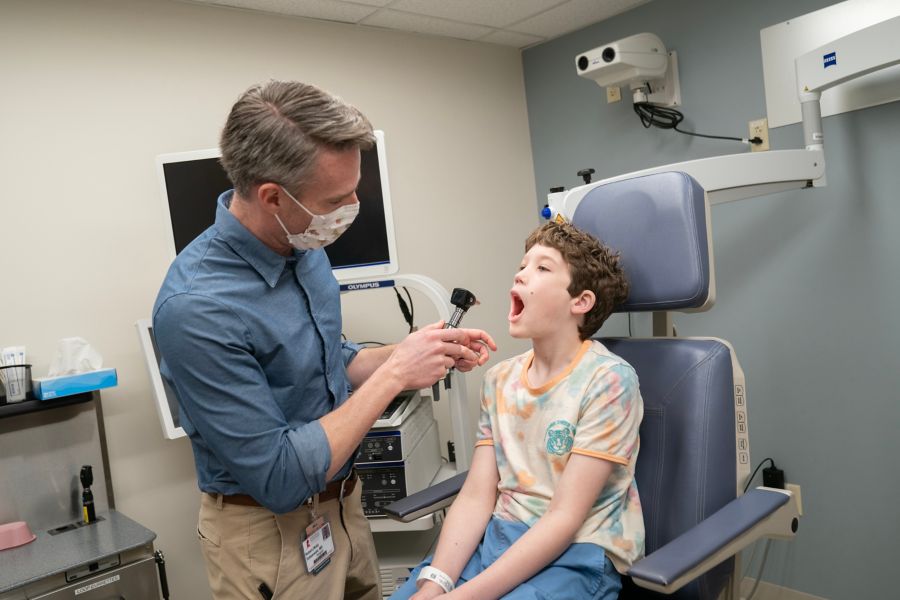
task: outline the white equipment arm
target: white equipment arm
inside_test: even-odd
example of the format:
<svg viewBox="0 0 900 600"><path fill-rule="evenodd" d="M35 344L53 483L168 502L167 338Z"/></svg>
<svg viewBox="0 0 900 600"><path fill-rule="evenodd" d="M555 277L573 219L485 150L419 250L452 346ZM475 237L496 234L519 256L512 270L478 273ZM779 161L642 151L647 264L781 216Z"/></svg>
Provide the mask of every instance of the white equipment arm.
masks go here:
<svg viewBox="0 0 900 600"><path fill-rule="evenodd" d="M796 58L795 63L798 93L801 106L805 144L807 149L821 149L824 141L819 100L823 91L856 78L900 63L900 46L897 42L900 37L900 17L895 17L842 37Z"/></svg>

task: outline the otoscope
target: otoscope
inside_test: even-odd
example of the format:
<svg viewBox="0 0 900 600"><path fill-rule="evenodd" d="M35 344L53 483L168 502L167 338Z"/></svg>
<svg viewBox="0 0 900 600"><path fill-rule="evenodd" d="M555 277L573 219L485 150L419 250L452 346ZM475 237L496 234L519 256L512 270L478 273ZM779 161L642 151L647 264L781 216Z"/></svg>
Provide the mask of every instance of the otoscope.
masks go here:
<svg viewBox="0 0 900 600"><path fill-rule="evenodd" d="M83 520L84 524L89 524L96 521L96 517L93 494L90 487L93 483L92 467L89 464L81 467L80 476L80 480L83 487L82 497L83 507Z"/></svg>
<svg viewBox="0 0 900 600"><path fill-rule="evenodd" d="M477 303L476 297L468 290L461 288L454 288L451 294L450 302L456 307L449 320L445 324L444 329L454 328L458 328L459 324L469 308ZM452 366L448 371L445 381L445 389L450 389L451 385L451 380L450 375L453 370Z"/></svg>

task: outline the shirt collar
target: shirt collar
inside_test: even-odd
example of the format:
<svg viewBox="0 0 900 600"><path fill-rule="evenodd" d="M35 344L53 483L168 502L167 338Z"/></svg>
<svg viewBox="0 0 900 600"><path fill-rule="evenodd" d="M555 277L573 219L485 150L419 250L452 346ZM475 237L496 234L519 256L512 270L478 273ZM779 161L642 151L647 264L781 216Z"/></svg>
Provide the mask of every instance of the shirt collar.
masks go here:
<svg viewBox="0 0 900 600"><path fill-rule="evenodd" d="M238 255L255 269L270 287L274 288L286 266L288 259L274 251L263 243L252 233L228 210L234 194L234 190L228 190L220 195L217 202L215 224L222 238ZM299 259L304 255L305 251L294 250L294 258Z"/></svg>

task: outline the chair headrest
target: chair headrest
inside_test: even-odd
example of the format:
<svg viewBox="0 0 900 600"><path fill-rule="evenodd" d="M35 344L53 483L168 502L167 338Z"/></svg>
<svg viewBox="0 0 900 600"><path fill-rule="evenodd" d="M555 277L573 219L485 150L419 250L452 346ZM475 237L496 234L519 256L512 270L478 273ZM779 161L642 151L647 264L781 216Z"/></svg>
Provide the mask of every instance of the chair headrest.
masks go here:
<svg viewBox="0 0 900 600"><path fill-rule="evenodd" d="M593 235L620 254L623 268L630 285L630 293L625 303L614 312L661 311L678 310L698 311L709 308L715 300L715 289L711 243L706 195L698 182L688 175L680 172L667 172L642 176L598 186L585 195L575 209L572 219L573 225Z"/></svg>

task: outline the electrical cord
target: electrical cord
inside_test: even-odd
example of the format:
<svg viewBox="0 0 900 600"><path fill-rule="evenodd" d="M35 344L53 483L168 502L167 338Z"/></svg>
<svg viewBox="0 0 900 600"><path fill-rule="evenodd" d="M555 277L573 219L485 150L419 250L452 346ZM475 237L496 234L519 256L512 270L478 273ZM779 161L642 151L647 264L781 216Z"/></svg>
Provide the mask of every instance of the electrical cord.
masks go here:
<svg viewBox="0 0 900 600"><path fill-rule="evenodd" d="M745 494L750 486L755 476L759 470L766 461L769 461L772 467L775 468L775 464L773 458L767 457L760 462L755 469L748 480L743 491Z"/></svg>
<svg viewBox="0 0 900 600"><path fill-rule="evenodd" d="M408 289L404 285L403 289L407 296L409 303L405 301L396 287L393 288L397 298L400 309L409 327L409 333L411 333L415 330L414 323L414 305Z"/></svg>
<svg viewBox="0 0 900 600"><path fill-rule="evenodd" d="M405 320L409 327L409 333L414 332L414 305L408 289L404 285L403 289L406 294L408 301L408 305L395 286L393 289L397 297L399 306ZM356 342L362 346L373 346L382 347L389 344L377 341ZM347 341L347 337L342 331L341 337L343 341Z"/></svg>
<svg viewBox="0 0 900 600"><path fill-rule="evenodd" d="M760 582L761 578L766 562L772 539L767 539L766 542L760 566L757 573L756 580L752 589L746 600L752 600L756 592Z"/></svg>
<svg viewBox="0 0 900 600"><path fill-rule="evenodd" d="M750 593L745 600L752 600L758 588L765 565L770 547L771 539L767 539L762 557L754 585ZM768 461L773 469L776 468L774 461L770 456L759 462L747 482L743 491L746 493L759 469ZM748 571L752 565L755 557L757 545L754 548L747 565Z"/></svg>
<svg viewBox="0 0 900 600"><path fill-rule="evenodd" d="M403 289L407 297L409 302L410 312L410 332L414 331L414 321L415 323L414 314L414 305L409 291L404 285Z"/></svg>
<svg viewBox="0 0 900 600"><path fill-rule="evenodd" d="M645 102L636 102L633 107L641 122L645 128L654 127L665 129L670 129L683 134L698 137L736 141L747 144L757 145L762 144L763 140L757 136L749 139L736 137L712 135L686 131L677 127L684 119L684 115L679 111L672 108L656 106Z"/></svg>

